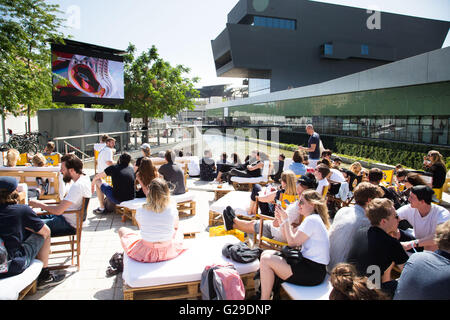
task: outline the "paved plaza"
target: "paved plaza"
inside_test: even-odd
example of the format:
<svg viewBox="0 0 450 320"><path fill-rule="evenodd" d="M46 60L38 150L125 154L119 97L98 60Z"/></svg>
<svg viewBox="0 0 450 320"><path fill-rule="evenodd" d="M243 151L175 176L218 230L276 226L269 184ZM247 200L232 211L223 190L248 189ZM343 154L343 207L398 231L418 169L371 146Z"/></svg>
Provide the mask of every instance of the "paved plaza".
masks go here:
<svg viewBox="0 0 450 320"><path fill-rule="evenodd" d="M119 228L123 226L137 229L128 219L123 223L119 214L96 215L92 211L98 207L98 199L94 196L89 202L87 218L83 226L81 242L81 266L78 272L75 266L62 271L55 272L66 272L67 279L58 286L45 290L38 290L35 294L26 296L24 300L123 300L122 286L123 282L120 274L110 277L106 277L106 270L109 265L109 260L115 252L123 252L118 235ZM197 207L196 216L180 218L180 228L193 224L200 226L201 232L195 237L209 237L208 224L209 204L213 202L214 196L213 192L190 190L195 193L197 201ZM197 179L189 178L188 187L193 186Z"/></svg>

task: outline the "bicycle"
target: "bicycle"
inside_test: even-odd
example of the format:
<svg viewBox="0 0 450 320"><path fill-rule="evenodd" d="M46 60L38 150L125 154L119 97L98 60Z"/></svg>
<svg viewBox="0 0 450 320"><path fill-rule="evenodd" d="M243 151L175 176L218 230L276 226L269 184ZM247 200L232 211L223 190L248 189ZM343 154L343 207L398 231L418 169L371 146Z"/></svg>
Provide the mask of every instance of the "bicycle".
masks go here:
<svg viewBox="0 0 450 320"><path fill-rule="evenodd" d="M34 154L38 152L39 148L39 144L38 140L41 135L40 133L27 133L22 135L14 134L11 129L8 129L8 134L10 137L8 142L0 144L0 149L7 149L7 150L12 148L16 149L21 153L27 153Z"/></svg>

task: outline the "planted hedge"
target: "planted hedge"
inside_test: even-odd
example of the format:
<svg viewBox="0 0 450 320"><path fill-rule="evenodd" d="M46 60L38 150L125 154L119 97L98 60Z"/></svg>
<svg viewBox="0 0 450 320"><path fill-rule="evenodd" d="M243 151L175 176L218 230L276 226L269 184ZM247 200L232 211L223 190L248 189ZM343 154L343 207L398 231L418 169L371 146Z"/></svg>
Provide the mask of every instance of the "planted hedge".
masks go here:
<svg viewBox="0 0 450 320"><path fill-rule="evenodd" d="M423 158L430 150L437 150L443 155L446 163L447 170L450 170L450 148L440 147L429 147L425 145L417 145L394 142L389 142L354 138L340 137L321 135L324 147L331 150L335 153L362 158L368 158L378 162L393 165L400 164L418 170L422 170ZM302 145L306 146L309 137L306 133L294 132L286 132L280 131L280 141L287 144Z"/></svg>
<svg viewBox="0 0 450 320"><path fill-rule="evenodd" d="M334 137L334 143L335 147L331 150L337 153L373 159L373 160L392 165L401 164L421 171L423 162L423 156L426 155L429 150L437 150L443 155L446 163L447 170L450 170L450 149L435 147L431 147L393 142L375 141L351 138L346 138Z"/></svg>

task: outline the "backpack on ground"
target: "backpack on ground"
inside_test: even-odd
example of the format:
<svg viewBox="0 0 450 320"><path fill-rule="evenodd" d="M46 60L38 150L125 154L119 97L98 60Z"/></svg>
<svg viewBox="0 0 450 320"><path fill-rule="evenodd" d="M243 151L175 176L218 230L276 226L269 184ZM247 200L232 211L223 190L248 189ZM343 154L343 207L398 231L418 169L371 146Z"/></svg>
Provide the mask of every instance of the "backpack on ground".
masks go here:
<svg viewBox="0 0 450 320"><path fill-rule="evenodd" d="M200 292L201 290L203 300L244 300L245 296L245 290L243 282L233 264L229 263L227 264L215 264L208 266L207 265L201 275Z"/></svg>

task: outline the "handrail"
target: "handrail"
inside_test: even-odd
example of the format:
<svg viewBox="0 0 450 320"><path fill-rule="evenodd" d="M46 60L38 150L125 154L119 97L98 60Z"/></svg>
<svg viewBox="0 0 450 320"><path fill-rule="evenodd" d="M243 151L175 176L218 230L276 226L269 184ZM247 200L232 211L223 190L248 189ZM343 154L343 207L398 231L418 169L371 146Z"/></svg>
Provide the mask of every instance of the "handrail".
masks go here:
<svg viewBox="0 0 450 320"><path fill-rule="evenodd" d="M78 148L72 145L66 141L63 141L63 142L67 147L67 145L74 149L75 150L79 152L84 156L88 158L90 158L92 157L82 151Z"/></svg>

